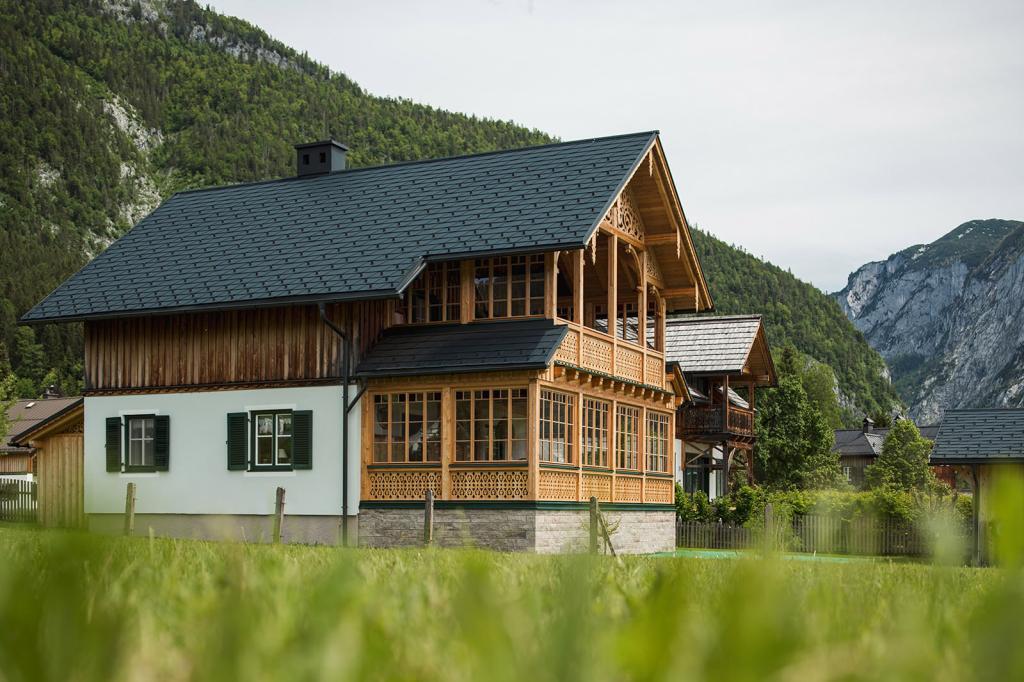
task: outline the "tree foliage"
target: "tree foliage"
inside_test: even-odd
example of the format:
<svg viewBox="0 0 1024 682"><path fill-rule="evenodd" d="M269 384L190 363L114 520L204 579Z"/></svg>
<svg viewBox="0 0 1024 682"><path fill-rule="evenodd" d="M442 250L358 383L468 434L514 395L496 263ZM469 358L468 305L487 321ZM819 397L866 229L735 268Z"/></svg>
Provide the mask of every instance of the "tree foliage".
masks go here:
<svg viewBox="0 0 1024 682"><path fill-rule="evenodd" d="M910 419L900 419L894 423L885 437L881 453L874 463L865 468L865 480L870 488L889 488L906 491L925 491L933 488L937 483L929 467L929 457L933 442L921 435L916 425Z"/></svg>
<svg viewBox="0 0 1024 682"><path fill-rule="evenodd" d="M796 351L790 347L785 349L778 367L780 374L778 387L763 391L759 400L755 425L758 439L755 454L758 481L771 488L792 489L822 488L838 485L840 478L838 454L833 452L834 432L818 404L810 399L804 386Z"/></svg>

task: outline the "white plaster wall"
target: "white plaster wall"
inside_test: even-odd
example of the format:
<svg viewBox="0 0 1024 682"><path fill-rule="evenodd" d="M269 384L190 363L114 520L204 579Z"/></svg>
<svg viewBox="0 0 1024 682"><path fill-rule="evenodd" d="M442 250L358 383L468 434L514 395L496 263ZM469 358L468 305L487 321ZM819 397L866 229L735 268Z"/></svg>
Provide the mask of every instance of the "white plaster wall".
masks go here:
<svg viewBox="0 0 1024 682"><path fill-rule="evenodd" d="M227 391L85 397L84 438L84 507L87 514L123 513L127 481L136 482L136 513L145 514L272 514L276 487L286 488L286 515L340 515L342 503L341 428L342 397L340 385ZM228 471L226 449L226 414L259 409L292 409L313 411L313 469L289 472ZM105 469L105 418L135 413L170 415L170 463L168 472L146 473L108 473ZM358 513L360 464L360 410L357 405L349 414L349 514ZM354 385L349 392L354 398L357 389Z"/></svg>

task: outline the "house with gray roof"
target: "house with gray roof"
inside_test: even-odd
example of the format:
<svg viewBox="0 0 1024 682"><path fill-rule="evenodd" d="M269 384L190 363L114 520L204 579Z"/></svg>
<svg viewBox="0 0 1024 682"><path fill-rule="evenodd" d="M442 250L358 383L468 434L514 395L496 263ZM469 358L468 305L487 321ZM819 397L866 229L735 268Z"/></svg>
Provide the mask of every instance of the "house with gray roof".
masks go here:
<svg viewBox="0 0 1024 682"><path fill-rule="evenodd" d="M777 377L762 319L759 315L739 316L683 316L670 319L666 326L666 360L681 371L691 399L678 408L676 427L676 447L680 454L677 478L687 492L703 491L710 499L728 493L732 467L739 462L748 482L754 481L752 450L756 442L754 427L757 388L775 386Z"/></svg>
<svg viewBox="0 0 1024 682"><path fill-rule="evenodd" d="M1024 409L1017 408L947 409L938 430L929 464L963 469L970 478L974 492L975 560L981 563L998 561L998 537L1003 520L1000 516L1002 510L1019 508L1020 499L1024 498ZM1016 500L999 498L999 496L1016 496Z"/></svg>
<svg viewBox="0 0 1024 682"><path fill-rule="evenodd" d="M691 397L684 376L692 375L709 406L720 388L728 397L771 380L770 359L758 346L738 365L746 322L701 331L694 341L702 353L708 338L728 337L697 367L698 352L669 353L683 331L669 315L708 313L714 305L657 131L365 168L348 168L345 146L332 140L297 145L295 177L177 193L23 316L22 323L80 322L85 328L84 510L91 529L120 530L127 483L136 484L136 527L173 536L268 538L277 488L286 494L285 540L378 546L417 543L428 492L433 497L439 544L477 543L504 549L553 552L578 546L591 497L619 517L618 551L654 551L673 547L676 408ZM744 434L722 431L728 442L744 442Z"/></svg>
<svg viewBox="0 0 1024 682"><path fill-rule="evenodd" d="M874 462L881 453L885 438L889 431L888 427L877 427L869 417L865 417L860 429L835 429L835 442L832 450L838 454L843 474L849 484L857 488L863 488L865 484L865 469ZM939 428L939 425L922 425L918 427L922 436L934 441ZM939 467L932 467L938 477L952 485L954 481L950 478L948 470Z"/></svg>

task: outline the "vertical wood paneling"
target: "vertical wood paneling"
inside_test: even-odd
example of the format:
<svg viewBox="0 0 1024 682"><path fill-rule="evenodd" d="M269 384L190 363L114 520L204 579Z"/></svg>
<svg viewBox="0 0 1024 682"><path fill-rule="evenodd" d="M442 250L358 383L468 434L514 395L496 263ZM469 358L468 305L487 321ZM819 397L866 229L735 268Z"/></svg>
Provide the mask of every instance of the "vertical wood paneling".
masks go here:
<svg viewBox="0 0 1024 682"><path fill-rule="evenodd" d="M86 323L86 387L91 390L147 388L155 387L313 380L341 377L341 344L336 335L324 325L315 306L287 307L90 321ZM389 301L328 305L327 315L348 333L353 342L353 364L357 362L391 322Z"/></svg>

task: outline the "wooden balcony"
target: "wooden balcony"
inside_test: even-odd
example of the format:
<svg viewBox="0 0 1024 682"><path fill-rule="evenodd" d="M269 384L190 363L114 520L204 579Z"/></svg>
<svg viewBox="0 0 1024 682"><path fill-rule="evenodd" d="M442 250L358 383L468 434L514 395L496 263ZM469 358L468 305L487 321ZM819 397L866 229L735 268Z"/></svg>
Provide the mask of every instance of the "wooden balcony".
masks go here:
<svg viewBox="0 0 1024 682"><path fill-rule="evenodd" d="M716 439L726 437L738 437L746 439L754 439L754 414L752 410L730 405L726 413L721 405L695 407L691 406L683 409L680 418L680 425L683 436L687 438L699 439L703 437L715 437Z"/></svg>
<svg viewBox="0 0 1024 682"><path fill-rule="evenodd" d="M666 378L664 353L571 322L565 322L570 329L555 355L555 360L586 370L644 385L664 389Z"/></svg>

